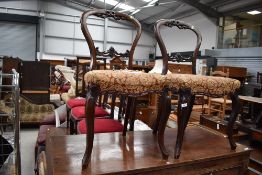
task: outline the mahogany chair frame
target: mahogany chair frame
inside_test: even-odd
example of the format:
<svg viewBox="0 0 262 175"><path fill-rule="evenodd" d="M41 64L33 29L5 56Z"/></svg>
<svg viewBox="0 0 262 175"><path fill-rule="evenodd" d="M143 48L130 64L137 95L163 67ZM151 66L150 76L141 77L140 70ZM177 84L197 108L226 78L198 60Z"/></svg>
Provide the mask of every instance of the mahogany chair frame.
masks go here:
<svg viewBox="0 0 262 175"><path fill-rule="evenodd" d="M180 88L182 89L170 89L170 90L178 92L179 96L178 107L178 130L174 157L179 158L181 151L182 145L185 129L188 123L192 110L195 97L195 94L192 93L190 88L186 89ZM183 30L190 30L195 33L197 37L197 41L196 45L192 59L192 73L196 75L196 59L198 54L202 39L200 32L193 26L182 21L177 20L173 19L163 19L156 22L154 28L155 36L159 45L162 56L164 61L168 61L168 56L166 47L162 39L160 32L160 27L163 26L171 27L176 27ZM236 145L233 139L233 126L237 116L239 108L238 92L236 92L229 94L232 100L232 111L228 123L227 133L231 149L235 149ZM156 123L154 127L153 132L157 132L158 128L158 123L160 119L157 117ZM208 95L212 96L212 94L196 94L199 95ZM164 73L167 73L167 68Z"/></svg>
<svg viewBox="0 0 262 175"><path fill-rule="evenodd" d="M100 9L94 10L89 10L83 13L81 19L81 28L89 47L91 57L91 61L90 68L92 72L96 67L96 57L98 52L94 45L94 42L88 30L86 21L87 17L92 16L96 16L102 18L108 18L113 19L117 21L124 20L131 22L136 29L136 34L130 49L127 53L129 59L127 67L130 70L132 70L133 64L132 66L134 51L142 32L141 25L138 20L133 17L123 13L104 10ZM96 102L99 95L103 93L98 85L94 84L88 85L88 90L86 98L86 123L87 127L86 142L86 147L83 159L82 160L82 168L85 169L88 165L91 159L91 155L93 147L94 133L94 106ZM167 120L171 110L170 107L170 98L167 97L167 90L163 90L154 93L160 93L161 98L161 103L163 114L159 119L160 120L159 125L157 136L159 145L163 158L168 158L168 153L165 148L164 143L164 139L165 123L161 120ZM135 102L137 97L150 93L150 91L139 94L131 94L127 93L125 94L117 92L107 92L116 95L124 95L127 99L127 106L125 118L124 123L124 127L123 136L126 136L127 129L127 125L130 115L135 115ZM162 74L165 74L167 71L167 66L168 60L163 60L163 69Z"/></svg>

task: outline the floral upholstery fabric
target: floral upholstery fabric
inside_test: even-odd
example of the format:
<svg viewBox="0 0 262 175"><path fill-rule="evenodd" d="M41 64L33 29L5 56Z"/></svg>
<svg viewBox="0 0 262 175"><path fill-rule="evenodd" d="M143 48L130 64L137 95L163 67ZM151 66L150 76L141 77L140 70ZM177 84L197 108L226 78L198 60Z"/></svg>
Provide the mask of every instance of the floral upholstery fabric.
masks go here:
<svg viewBox="0 0 262 175"><path fill-rule="evenodd" d="M53 113L54 109L54 106L51 104L47 104L39 105L31 103L24 99L25 98L20 97L20 113L21 113L20 117L20 121L23 123L36 123L40 122L43 118L45 116Z"/></svg>
<svg viewBox="0 0 262 175"><path fill-rule="evenodd" d="M240 89L240 81L234 79L222 77L206 76L199 75L185 74L166 74L169 78L170 82L169 84L169 88L173 89L186 88L191 88L192 93L195 94L202 94L212 96L220 96L227 95L227 94L235 92L239 87Z"/></svg>
<svg viewBox="0 0 262 175"><path fill-rule="evenodd" d="M240 86L240 81L234 79L222 77L207 76L187 74L172 74L162 75L153 73L153 74L135 71L123 70L118 70L114 71L110 70L95 70L89 72L85 74L85 81L87 85L91 84L95 84L100 86L101 91L110 91L122 93L127 94L140 94L145 92L154 91L161 91L164 87L168 87L169 89L173 89L190 88L193 94L200 94L212 96L222 96L231 93L235 92Z"/></svg>
<svg viewBox="0 0 262 175"><path fill-rule="evenodd" d="M28 102L27 100L22 97L20 97L20 122L23 123L39 123L43 118L46 115L52 114L54 110L54 106L52 104L48 104L38 105ZM7 97L6 101L2 101L0 106L0 110L5 113L10 114L11 113L13 108L6 103L9 99Z"/></svg>
<svg viewBox="0 0 262 175"><path fill-rule="evenodd" d="M110 92L117 92L123 94L131 94L136 95L148 92L153 92L162 91L162 89L166 86L169 81L168 82L168 77L163 75L153 73L151 74L137 71L123 70L95 70L86 73L84 79L85 77L85 82L87 85L94 84L99 85L101 92L109 91Z"/></svg>

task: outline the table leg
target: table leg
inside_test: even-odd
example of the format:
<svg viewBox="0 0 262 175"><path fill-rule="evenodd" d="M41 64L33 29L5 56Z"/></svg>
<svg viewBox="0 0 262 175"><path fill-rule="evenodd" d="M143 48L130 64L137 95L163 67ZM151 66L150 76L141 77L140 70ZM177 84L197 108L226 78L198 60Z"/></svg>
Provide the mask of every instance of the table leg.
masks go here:
<svg viewBox="0 0 262 175"><path fill-rule="evenodd" d="M191 94L191 89L180 89L179 92L178 110L177 114L177 118L178 130L176 144L175 149L175 153L174 157L177 159L179 158L181 151L182 144L184 135L184 132L189 120L192 110L195 97L195 96Z"/></svg>

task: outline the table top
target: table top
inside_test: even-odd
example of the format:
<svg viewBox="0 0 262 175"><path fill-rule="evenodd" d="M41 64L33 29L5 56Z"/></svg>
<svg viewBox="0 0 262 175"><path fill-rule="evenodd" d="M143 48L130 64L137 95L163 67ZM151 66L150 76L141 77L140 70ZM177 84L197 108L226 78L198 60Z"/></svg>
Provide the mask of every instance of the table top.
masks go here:
<svg viewBox="0 0 262 175"><path fill-rule="evenodd" d="M130 174L135 171L140 173L147 170L164 167L168 168L177 166L179 167L186 164L191 164L195 161L199 162L204 161L208 161L225 157L234 157L235 155L246 154L251 150L246 147L239 144L235 151L231 150L227 139L222 135L212 133L203 128L197 127L188 127L184 139L181 155L179 159L173 159L177 131L174 129L168 129L165 133L165 138L170 138L172 139L167 139L165 144L170 154L169 160L162 160L160 151L157 142L156 136L153 135L151 130L145 131L128 132L126 137L122 137L122 133L109 133L95 134L94 141L94 146L90 166L85 171L81 172L81 163L85 147L85 135L53 136L47 139L46 152L48 163L47 162L48 169L52 171L54 175L66 174L74 175L87 174L85 175L96 174L117 174L120 172L126 172L126 174Z"/></svg>
<svg viewBox="0 0 262 175"><path fill-rule="evenodd" d="M249 101L250 102L262 104L262 98L249 96L241 96L240 94L239 98L240 100Z"/></svg>

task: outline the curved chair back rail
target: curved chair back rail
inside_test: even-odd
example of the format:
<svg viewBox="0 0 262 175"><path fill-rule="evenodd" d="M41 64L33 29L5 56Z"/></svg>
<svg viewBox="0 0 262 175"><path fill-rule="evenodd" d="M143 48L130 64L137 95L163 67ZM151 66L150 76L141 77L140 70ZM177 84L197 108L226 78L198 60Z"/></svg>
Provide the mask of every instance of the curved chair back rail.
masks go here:
<svg viewBox="0 0 262 175"><path fill-rule="evenodd" d="M135 38L133 41L130 51L128 53L129 60L128 65L128 69L132 69L133 56L134 54L135 48L141 35L142 29L141 30L141 25L137 19L133 18L133 17L123 13L105 10L103 9L96 9L94 10L89 10L83 13L81 19L81 29L84 35L89 47L90 51L91 60L90 69L92 70L96 68L96 57L98 54L99 53L104 53L98 51L98 48L95 48L94 42L91 36L87 26L87 18L90 16L96 16L102 18L108 18L113 19L117 21L124 20L128 21L133 24L136 29L136 33ZM120 55L122 54L118 53L116 54Z"/></svg>
<svg viewBox="0 0 262 175"><path fill-rule="evenodd" d="M185 29L193 31L196 35L197 37L197 41L196 45L192 59L192 73L195 74L196 74L196 60L199 50L202 41L202 37L199 31L192 25L185 23L185 22L173 19L163 19L159 20L155 23L154 28L155 36L160 48L161 53L163 58L164 64L162 72L162 74L166 74L168 70L168 66L167 68L168 62L168 57L167 50L160 33L160 27L164 25L164 26L171 27L176 27L179 29Z"/></svg>

